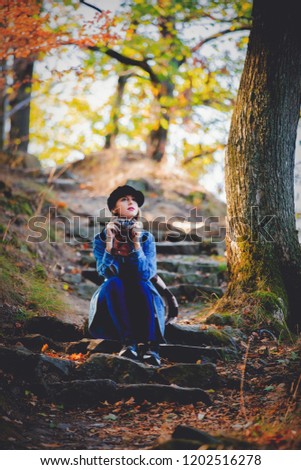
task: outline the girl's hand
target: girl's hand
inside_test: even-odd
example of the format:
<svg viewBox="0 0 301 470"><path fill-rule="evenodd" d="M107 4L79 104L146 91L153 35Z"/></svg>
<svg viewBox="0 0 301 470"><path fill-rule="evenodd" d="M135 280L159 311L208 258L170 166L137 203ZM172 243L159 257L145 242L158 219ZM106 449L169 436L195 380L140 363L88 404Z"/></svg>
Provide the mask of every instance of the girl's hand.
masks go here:
<svg viewBox="0 0 301 470"><path fill-rule="evenodd" d="M131 228L131 235L130 237L133 243L139 243L140 236L143 226L142 222L141 222L137 220L133 225Z"/></svg>
<svg viewBox="0 0 301 470"><path fill-rule="evenodd" d="M106 251L111 254L115 241L114 241L116 236L120 231L120 226L118 222L116 222L118 218L117 216L114 216L106 226Z"/></svg>
<svg viewBox="0 0 301 470"><path fill-rule="evenodd" d="M116 223L116 219L117 221L118 217L113 217L106 227L107 239L113 240L114 236L120 231L120 227L118 223Z"/></svg>

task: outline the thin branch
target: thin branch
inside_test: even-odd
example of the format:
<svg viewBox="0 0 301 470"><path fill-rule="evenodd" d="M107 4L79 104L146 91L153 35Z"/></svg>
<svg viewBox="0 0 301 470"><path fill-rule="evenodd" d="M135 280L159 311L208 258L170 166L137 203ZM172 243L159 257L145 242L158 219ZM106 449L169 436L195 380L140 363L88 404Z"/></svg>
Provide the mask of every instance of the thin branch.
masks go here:
<svg viewBox="0 0 301 470"><path fill-rule="evenodd" d="M209 18L217 22L222 23L232 23L235 21L239 21L244 20L251 21L251 18L246 17L244 16L240 16L233 18L228 19L224 18L218 18L211 14L203 12L202 16Z"/></svg>
<svg viewBox="0 0 301 470"><path fill-rule="evenodd" d="M220 148L213 148L211 149L198 154L192 156L187 158L183 161L183 165L185 165L189 163L193 160L197 158L200 158L212 155L212 153L217 152L215 151L220 150Z"/></svg>
<svg viewBox="0 0 301 470"><path fill-rule="evenodd" d="M183 165L185 165L189 163L193 160L197 158L201 158L207 156L207 155L211 155L212 152L205 152L203 153L197 154L187 158L183 161Z"/></svg>
<svg viewBox="0 0 301 470"><path fill-rule="evenodd" d="M133 59L122 54L112 49L108 48L104 48L96 46L89 46L88 49L90 50L102 52L114 59L125 65L136 66L142 69L148 73L152 82L157 84L161 82L160 81L156 74L153 71L145 59L141 60Z"/></svg>
<svg viewBox="0 0 301 470"><path fill-rule="evenodd" d="M251 30L251 26L246 25L235 29L227 29L208 37L201 41L191 49L191 52L195 52L199 49L205 44L226 34L229 34L234 32L241 31Z"/></svg>
<svg viewBox="0 0 301 470"><path fill-rule="evenodd" d="M94 5L89 3L84 0L80 0L80 3L90 7L91 8L99 12L99 13L103 13L103 10L100 9Z"/></svg>
<svg viewBox="0 0 301 470"><path fill-rule="evenodd" d="M90 50L103 52L107 55L113 58L126 65L136 66L142 69L148 73L152 82L157 84L160 82L158 78L149 65L146 60L138 60L130 58L113 50L109 48L102 49L102 48L95 46L90 46L89 48ZM94 9L100 13L104 12L94 5L89 3L84 0L80 0L80 4L81 3Z"/></svg>
<svg viewBox="0 0 301 470"><path fill-rule="evenodd" d="M27 97L27 98L21 101L7 112L7 117L9 118L16 113L16 112L25 107L29 104L32 98L33 97Z"/></svg>
<svg viewBox="0 0 301 470"><path fill-rule="evenodd" d="M248 340L245 356L242 367L241 379L240 386L240 414L241 412L246 420L247 420L247 416L245 403L244 392L244 386L246 370L248 357L250 348L251 342L253 338L250 336Z"/></svg>
<svg viewBox="0 0 301 470"><path fill-rule="evenodd" d="M78 151L83 154L84 153L82 147L70 144L66 142L56 139L51 139L55 145L61 145L72 150L74 150ZM43 141L44 139L44 137L39 134L34 134L35 138L39 139Z"/></svg>

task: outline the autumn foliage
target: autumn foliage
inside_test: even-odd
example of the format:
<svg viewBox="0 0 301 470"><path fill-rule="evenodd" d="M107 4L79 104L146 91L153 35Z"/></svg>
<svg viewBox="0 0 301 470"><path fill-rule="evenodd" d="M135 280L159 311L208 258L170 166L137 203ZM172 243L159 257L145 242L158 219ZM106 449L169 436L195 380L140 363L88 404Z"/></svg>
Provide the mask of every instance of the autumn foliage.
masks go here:
<svg viewBox="0 0 301 470"><path fill-rule="evenodd" d="M86 47L106 43L115 39L117 35L109 31L113 24L108 12L98 13L93 22L94 28L92 33L89 32L90 25L88 21L74 31L74 28L66 29L66 27L55 27L56 17L43 10L42 3L38 0L0 0L0 24L2 40L0 43L0 60L7 59L11 54L16 58L26 58L30 56L34 58L40 52L46 52L54 48L64 45L71 44L75 44L81 47Z"/></svg>

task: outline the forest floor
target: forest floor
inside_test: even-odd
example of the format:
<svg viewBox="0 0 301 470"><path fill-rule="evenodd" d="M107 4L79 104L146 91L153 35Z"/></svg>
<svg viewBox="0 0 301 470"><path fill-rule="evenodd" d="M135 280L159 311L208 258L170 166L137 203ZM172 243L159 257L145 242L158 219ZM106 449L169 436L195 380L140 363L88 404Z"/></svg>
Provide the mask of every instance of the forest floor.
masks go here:
<svg viewBox="0 0 301 470"><path fill-rule="evenodd" d="M80 406L69 409L60 404L52 403L21 387L11 376L5 374L2 378L7 382L10 397L6 397L7 401L6 413L2 417L1 448L13 449L147 449L160 446L169 441L177 426L189 426L218 437L233 439L232 448L301 449L300 403L298 403L298 393L300 365L297 347L280 345L267 338L259 339L254 337L254 341L248 351L247 366L245 361L217 362L217 371L220 377L232 380L232 385L209 390L212 402L210 407L200 402L186 405L174 403L151 403L145 399L141 404L132 398L112 403L105 401L88 408ZM220 448L228 448L221 444Z"/></svg>
<svg viewBox="0 0 301 470"><path fill-rule="evenodd" d="M220 379L219 384L205 389L211 400L210 405L200 402L185 404L162 401L154 404L146 400L122 399L114 403L105 400L93 406L67 406L50 400L34 392L24 378L20 379L2 363L0 397L0 449L124 449L185 448L185 442L172 442L172 435L179 426L188 426L222 439L218 448L301 449L300 364L301 348L300 339L295 337L285 340L266 333L236 330L236 340L240 354L234 358L216 361L216 371ZM89 301L80 298L70 289L66 289L56 280L58 265L61 270L76 259L76 249L71 246L34 249L33 259L26 244L20 241L25 231L24 224L14 224L15 210L22 211L21 204L26 204L7 177L4 188L9 205L1 214L2 239L1 252L6 268L2 263L1 280L1 321L0 362L7 352L6 348L20 348L21 353L26 355L22 341L24 323L30 310L43 300L44 310L40 314L53 316L80 327L87 316ZM63 215L66 208L71 207L76 212L83 212L97 215L100 203L106 203L95 189L90 190L87 184L82 186L76 195L58 190L51 195ZM48 283L48 275L41 269L41 259L51 275L50 285L45 288L45 296L30 297L28 291L33 285L27 275L35 270L39 260L38 279L45 277ZM61 360L71 360L78 368L89 359L89 354L68 354L64 351L55 351L49 347L41 350L39 354ZM200 309L186 309L178 323L186 326L200 324ZM52 299L53 288L63 296L65 308ZM27 198L36 199L36 188L32 187L32 195L27 191ZM161 366L166 367L176 364L163 358ZM160 201L156 199L158 215L162 209ZM208 448L208 444L199 444L199 448ZM12 203L11 189L17 208ZM169 205L171 217L174 209Z"/></svg>

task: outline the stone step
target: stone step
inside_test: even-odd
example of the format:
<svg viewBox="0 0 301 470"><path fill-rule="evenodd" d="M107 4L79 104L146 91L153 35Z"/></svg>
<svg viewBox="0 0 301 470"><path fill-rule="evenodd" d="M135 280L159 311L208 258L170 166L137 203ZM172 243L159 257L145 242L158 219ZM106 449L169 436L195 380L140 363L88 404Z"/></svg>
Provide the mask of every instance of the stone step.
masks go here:
<svg viewBox="0 0 301 470"><path fill-rule="evenodd" d="M221 263L213 260L208 256L189 256L191 257L183 256L178 256L174 255L176 256L163 258L158 256L157 263L157 268L163 270L175 273L186 274L199 272L206 273L213 272L217 272Z"/></svg>
<svg viewBox="0 0 301 470"><path fill-rule="evenodd" d="M162 239L154 233L152 232L155 238L157 253L168 254L176 254L195 255L200 253L213 254L220 254L219 252L221 248L219 243L210 242L211 238L203 241L190 241L185 238L185 240L177 241L179 239ZM65 224L65 233L66 239L70 239L76 242L92 242L94 238L100 231L98 226L90 225L90 218L88 221L84 218L81 222L79 217L74 224Z"/></svg>
<svg viewBox="0 0 301 470"><path fill-rule="evenodd" d="M220 244L225 244L225 224L223 220L219 223L212 223L209 225L204 224L196 229L194 228L192 223L191 229L188 228L184 230L178 226L175 220L171 223L165 221L159 220L150 220L152 221L142 220L143 225L143 229L149 231L154 235L156 240L160 242L168 241L173 242L195 242L202 243L211 241L212 239ZM101 231L111 219L111 217L99 216L94 216L87 214L83 214L89 221L89 225L95 227L99 232L99 226Z"/></svg>
<svg viewBox="0 0 301 470"><path fill-rule="evenodd" d="M204 330L201 325L194 325L186 326L172 323L165 326L165 338L168 343L178 345L178 344L196 346L211 346L228 347L237 349L236 341L229 334L222 330L213 327L209 327Z"/></svg>
<svg viewBox="0 0 301 470"><path fill-rule="evenodd" d="M236 438L225 436L221 434L215 435L211 435L199 429L184 425L178 425L172 434L171 438L156 445L151 448L153 450L166 450L170 451L175 450L196 450L204 447L206 451L211 450L252 450L263 449L263 446L258 445L255 443L246 441Z"/></svg>
<svg viewBox="0 0 301 470"><path fill-rule="evenodd" d="M222 288L210 286L199 283L195 283L193 284L186 284L170 285L169 289L177 299L179 303L183 302L187 300L189 301L193 301L197 299L206 299L211 298L213 294L216 297L222 297L223 293Z"/></svg>
<svg viewBox="0 0 301 470"><path fill-rule="evenodd" d="M209 273L208 275L196 274L188 274L184 275L158 270L157 273L176 296L184 297L192 300L197 296L204 296L205 294L209 295L213 293L219 296L222 296L222 291L218 286L218 278L216 273ZM92 268L82 270L81 276L97 285L101 285L104 280L103 276L99 276L96 270ZM176 281L177 284L173 285Z"/></svg>
<svg viewBox="0 0 301 470"><path fill-rule="evenodd" d="M161 242L156 242L156 250L158 254L182 254L189 255L193 254L195 255L200 253L215 254L219 254L217 247L215 243L208 242L204 243L192 242L184 241L178 242L165 241Z"/></svg>
<svg viewBox="0 0 301 470"><path fill-rule="evenodd" d="M82 277L92 282L97 285L101 285L103 283L104 279L103 277L98 275L97 271L94 269L86 269L82 270Z"/></svg>
<svg viewBox="0 0 301 470"><path fill-rule="evenodd" d="M163 280L167 286L171 286L173 284L188 284L201 283L202 285L206 285L214 287L218 287L218 277L217 273L211 272L213 273L191 273L185 274L175 273L158 269L157 273Z"/></svg>
<svg viewBox="0 0 301 470"><path fill-rule="evenodd" d="M82 407L91 407L106 401L113 403L134 398L136 402L140 403L146 400L152 403L170 402L181 404L191 404L199 402L203 402L208 406L212 404L210 397L206 392L199 388L183 387L171 385L151 384L118 384L109 379L92 379L88 380L75 380L67 382L57 382L47 385L47 392L51 401L58 403L63 404L65 408Z"/></svg>
<svg viewBox="0 0 301 470"><path fill-rule="evenodd" d="M238 352L233 347L209 346L196 346L177 344L161 344L159 350L160 356L165 359L171 362L186 363L194 363L198 361L207 362L215 362L218 360L228 360L238 357ZM66 349L66 354L79 353L85 354L88 353L92 354L99 353L111 354L118 353L121 349L122 345L119 341L100 339L91 339L85 338L78 342L73 342L69 343ZM48 341L44 340L44 344Z"/></svg>
<svg viewBox="0 0 301 470"><path fill-rule="evenodd" d="M76 191L78 190L80 186L80 182L73 179L63 178L56 178L51 181L51 185L55 187L55 189L57 189L65 191ZM44 178L37 178L36 181L37 183L46 184L47 184L47 177L42 177Z"/></svg>
<svg viewBox="0 0 301 470"><path fill-rule="evenodd" d="M180 304L189 301L193 301L197 299L207 299L213 295L219 297L223 295L222 288L216 287L210 284L210 279L206 278L207 285L202 283L180 284L173 285L168 282L166 283L169 289L173 294L176 298ZM92 269L87 269L82 271L82 276L96 285L100 285L104 282L104 278L98 275L97 271ZM89 286L85 291L87 290L93 294L93 288ZM211 279L212 283L213 285L214 280L215 279Z"/></svg>
<svg viewBox="0 0 301 470"><path fill-rule="evenodd" d="M172 362L183 363L194 363L198 361L207 362L205 361L215 362L218 360L229 360L237 358L238 354L237 350L231 347L209 346L204 347L198 346L175 344L160 344L160 356Z"/></svg>
<svg viewBox="0 0 301 470"><path fill-rule="evenodd" d="M220 266L225 263L220 263L211 259L208 255L208 257L202 257L194 256L195 260L190 262L185 260L181 259L181 255L173 255L163 258L157 257L157 267L159 271L181 274L203 274L218 273L220 270ZM91 267L96 267L96 262L92 250L87 249L83 250L78 250L79 256L79 264Z"/></svg>

